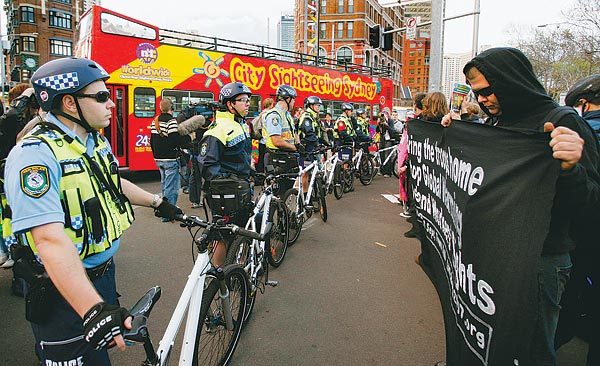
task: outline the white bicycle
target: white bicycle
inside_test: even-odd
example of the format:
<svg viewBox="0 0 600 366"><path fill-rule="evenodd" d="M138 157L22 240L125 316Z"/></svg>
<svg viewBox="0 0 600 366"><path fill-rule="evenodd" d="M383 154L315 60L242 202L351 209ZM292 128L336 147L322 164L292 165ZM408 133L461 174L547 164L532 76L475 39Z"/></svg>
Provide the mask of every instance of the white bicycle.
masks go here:
<svg viewBox="0 0 600 366"><path fill-rule="evenodd" d="M344 192L344 185L342 161L339 157L338 151L340 151L342 147L330 148L333 154L322 164L321 171L323 172L324 180L324 189L326 194L333 193L336 199L341 199Z"/></svg>
<svg viewBox="0 0 600 366"><path fill-rule="evenodd" d="M246 272L238 265L229 265L224 268L215 269L210 265L209 246L221 237L221 230L259 240L264 240L264 236L232 224L226 224L225 220L217 218L214 222L204 221L195 216L182 215L176 218L183 227L187 227L193 237L199 253L192 270L157 350L155 350L150 338L147 325L151 310L160 297L162 291L158 286L151 288L129 311L134 316L132 329L127 331L124 336L127 341L143 344L146 356L143 366L161 366L168 365L174 342L187 311L187 317L179 363L180 366L192 366L226 365L230 360L237 346L247 306L249 290L249 281ZM192 234L193 228L205 228L198 239L196 235L199 230Z"/></svg>
<svg viewBox="0 0 600 366"><path fill-rule="evenodd" d="M276 177L270 176L265 179L265 188L257 200L252 214L248 220L245 229L254 232L260 232L261 239L242 235L234 239L228 249L226 263L239 264L247 272L251 286L244 322L248 319L253 309L258 291L264 292L264 287L268 285L273 287L277 285L277 281L268 281L268 264L278 268L283 261L288 247L288 217L287 210L282 201L274 195Z"/></svg>
<svg viewBox="0 0 600 366"><path fill-rule="evenodd" d="M377 172L381 171L381 167L387 164L392 164L392 172L395 177L399 179L399 173L398 169L399 169L397 161L398 157L398 144L370 153L369 155L373 157L374 167L373 172L373 176L375 176ZM383 162L381 160L380 153L385 151L389 151L389 152Z"/></svg>

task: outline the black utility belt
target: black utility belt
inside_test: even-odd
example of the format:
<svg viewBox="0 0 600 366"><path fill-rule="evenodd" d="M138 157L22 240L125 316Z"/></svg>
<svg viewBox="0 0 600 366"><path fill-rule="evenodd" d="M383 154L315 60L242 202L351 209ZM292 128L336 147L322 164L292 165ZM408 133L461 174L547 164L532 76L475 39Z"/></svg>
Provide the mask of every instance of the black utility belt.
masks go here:
<svg viewBox="0 0 600 366"><path fill-rule="evenodd" d="M112 256L111 258L104 263L100 265L93 268L87 269L86 268L86 272L90 280L93 281L100 278L104 276L108 270L113 260Z"/></svg>

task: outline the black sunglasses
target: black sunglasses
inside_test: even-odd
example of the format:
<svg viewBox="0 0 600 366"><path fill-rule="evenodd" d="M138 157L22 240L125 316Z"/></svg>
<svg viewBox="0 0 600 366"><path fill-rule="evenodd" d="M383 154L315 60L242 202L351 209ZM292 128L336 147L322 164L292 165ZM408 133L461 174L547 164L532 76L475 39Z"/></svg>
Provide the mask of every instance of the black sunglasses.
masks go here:
<svg viewBox="0 0 600 366"><path fill-rule="evenodd" d="M95 98L97 102L102 103L103 103L107 102L110 98L110 92L108 91L100 91L94 94L75 94L76 97L80 97Z"/></svg>
<svg viewBox="0 0 600 366"><path fill-rule="evenodd" d="M492 86L489 86L478 90L474 90L474 88L472 91L475 95L477 97L480 95L484 97L487 97L494 93L494 90L490 87Z"/></svg>

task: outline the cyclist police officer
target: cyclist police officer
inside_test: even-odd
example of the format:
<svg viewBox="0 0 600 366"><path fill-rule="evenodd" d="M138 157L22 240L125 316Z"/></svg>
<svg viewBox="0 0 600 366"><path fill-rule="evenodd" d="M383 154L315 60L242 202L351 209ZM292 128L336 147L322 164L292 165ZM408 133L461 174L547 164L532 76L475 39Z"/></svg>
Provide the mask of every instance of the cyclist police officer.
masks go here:
<svg viewBox="0 0 600 366"><path fill-rule="evenodd" d="M217 215L224 215L231 216L232 222L238 225L245 225L250 213L249 209L245 208L235 212L217 212L219 203L211 201L218 182L224 183L224 178L239 180L239 185L246 192L240 192L245 198L250 199L250 191L248 180L253 169L251 156L252 148L252 142L245 118L249 111L251 91L246 85L240 82L232 82L223 86L219 94L219 109L216 114L215 122L205 133L200 143L198 161L200 171L205 182L206 197L213 213L213 217ZM213 264L219 268L224 262L226 253L225 243L221 240L214 250L213 259Z"/></svg>
<svg viewBox="0 0 600 366"><path fill-rule="evenodd" d="M115 343L121 349L126 348L121 335L124 330L124 322L130 328L129 312L118 304L115 280L115 265L112 258L119 248L121 235L131 224L134 218L131 204L154 207L158 216L173 218L182 211L161 197L145 191L119 176L117 161L106 138L97 131L109 125L114 104L104 82L109 76L103 68L93 61L83 58L62 58L43 64L31 78L40 107L48 113L45 121L31 131L16 145L9 155L6 168L6 189L8 201L12 209L12 229L32 251L38 261L35 265L45 270L60 294L36 305L36 311L47 309L48 315L40 318L40 314L28 314L36 342L36 350L44 365L111 365L105 349ZM30 283L27 291L33 292L35 285Z"/></svg>
<svg viewBox="0 0 600 366"><path fill-rule="evenodd" d="M295 89L288 85L280 85L276 91L276 106L266 114L264 118L266 135L267 135L266 142L267 152L265 155L265 166L274 166L277 173L290 173L298 171L297 152L304 153L305 149L301 143L298 135L294 128L294 123L290 111L294 106L297 93ZM287 189L292 187L293 181L289 180L280 182L279 193L283 194Z"/></svg>

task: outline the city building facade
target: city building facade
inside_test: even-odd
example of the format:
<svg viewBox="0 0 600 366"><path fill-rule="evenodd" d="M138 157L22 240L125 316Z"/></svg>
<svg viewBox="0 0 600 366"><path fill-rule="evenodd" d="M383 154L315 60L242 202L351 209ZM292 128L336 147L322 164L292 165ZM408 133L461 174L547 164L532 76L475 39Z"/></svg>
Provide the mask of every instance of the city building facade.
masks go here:
<svg viewBox="0 0 600 366"><path fill-rule="evenodd" d="M406 39L404 41L404 48L402 72L402 85L410 87L411 93L424 92L428 92L429 74L430 40L430 38L423 38L425 37L412 40Z"/></svg>
<svg viewBox="0 0 600 366"><path fill-rule="evenodd" d="M5 0L4 10L7 16L7 22L1 31L8 36L7 49L3 49L4 73L3 81L9 86L13 86L20 82L28 82L31 76L40 65L57 58L72 56L75 42L76 28L81 15L90 7L98 2L89 0Z"/></svg>
<svg viewBox="0 0 600 366"><path fill-rule="evenodd" d="M295 33L294 24L294 15L282 15L277 25L277 47L284 50L289 51L294 51L294 37Z"/></svg>
<svg viewBox="0 0 600 366"><path fill-rule="evenodd" d="M401 68L402 70L403 35L398 32L392 34L392 49L388 51L373 48L369 44L369 28L379 24L382 31L387 27L394 29L404 27L402 7L382 8L376 0L295 0L295 51L301 53L316 54L317 42L320 56L335 60L342 68L345 63L351 63L388 71L394 82L394 89L393 93L394 105L399 105L402 98L411 98L402 87Z"/></svg>
<svg viewBox="0 0 600 366"><path fill-rule="evenodd" d="M465 83L465 78L462 71L467 62L471 60L472 56L471 52L467 52L463 53L457 53L445 54L443 58L442 71L442 83L441 92L448 98L450 98L453 86L457 83Z"/></svg>

